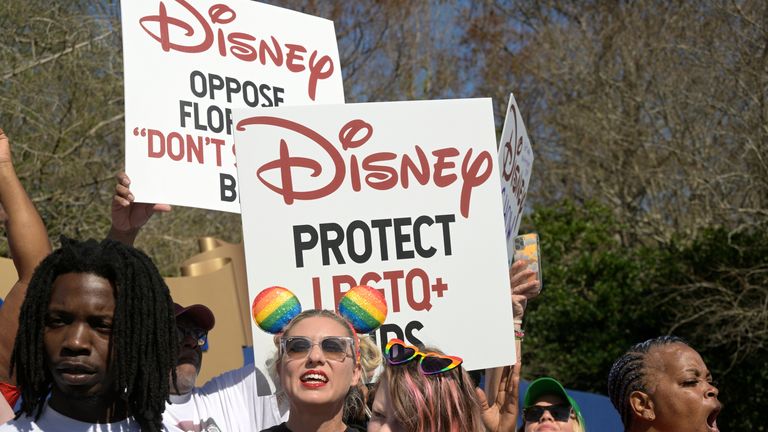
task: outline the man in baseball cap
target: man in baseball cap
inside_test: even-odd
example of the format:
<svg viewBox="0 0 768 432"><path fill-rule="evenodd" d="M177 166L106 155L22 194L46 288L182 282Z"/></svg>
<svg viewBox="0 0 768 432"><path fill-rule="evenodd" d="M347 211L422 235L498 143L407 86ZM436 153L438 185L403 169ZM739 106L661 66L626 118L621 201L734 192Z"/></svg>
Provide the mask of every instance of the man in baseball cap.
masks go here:
<svg viewBox="0 0 768 432"><path fill-rule="evenodd" d="M207 334L215 326L215 316L209 308L199 303L185 307L174 303L177 328L179 339L179 351L176 368L177 381L175 386L171 385L170 403L166 407L164 418L165 423L173 425L184 431L214 432L219 431L242 431L259 430L279 423L281 415L275 398L268 396L270 389L263 374L251 364L215 377L201 387L196 386L196 380L200 371L203 355L203 348L207 341Z"/></svg>
<svg viewBox="0 0 768 432"><path fill-rule="evenodd" d="M203 353L202 349L207 341L207 334L215 326L215 318L210 309L203 305L196 304L184 307L174 302L175 313L179 343L179 355L177 360L176 371L177 379L175 389L172 385L171 394L181 395L191 392L195 385L196 378L200 371Z"/></svg>

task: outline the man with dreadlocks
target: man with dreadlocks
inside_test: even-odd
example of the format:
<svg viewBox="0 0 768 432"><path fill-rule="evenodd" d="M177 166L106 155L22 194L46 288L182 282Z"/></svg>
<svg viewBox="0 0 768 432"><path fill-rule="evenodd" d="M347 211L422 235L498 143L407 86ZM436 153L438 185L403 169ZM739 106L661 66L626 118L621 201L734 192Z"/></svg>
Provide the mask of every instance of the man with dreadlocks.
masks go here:
<svg viewBox="0 0 768 432"><path fill-rule="evenodd" d="M6 391L15 381L21 390L22 404L16 420L1 426L0 430L89 430L98 423L103 430L158 430L168 389L167 377L174 362L176 341L169 293L154 265L145 254L115 242L79 242L63 239L62 248L45 258L50 251L47 233L40 217L16 176L10 156L10 143L0 129L0 202L5 207L9 244L19 277L0 312L0 381Z"/></svg>
<svg viewBox="0 0 768 432"><path fill-rule="evenodd" d="M100 425L109 430L128 431L133 430L154 431L163 430L162 415L169 392L168 374L172 374L178 349L173 307L168 289L151 259L140 251L112 240L83 242L62 238L62 246L46 258L34 272L20 313L19 326L10 368L15 371L22 398L21 410L16 419L0 427L0 431L13 430L38 431L91 430Z"/></svg>

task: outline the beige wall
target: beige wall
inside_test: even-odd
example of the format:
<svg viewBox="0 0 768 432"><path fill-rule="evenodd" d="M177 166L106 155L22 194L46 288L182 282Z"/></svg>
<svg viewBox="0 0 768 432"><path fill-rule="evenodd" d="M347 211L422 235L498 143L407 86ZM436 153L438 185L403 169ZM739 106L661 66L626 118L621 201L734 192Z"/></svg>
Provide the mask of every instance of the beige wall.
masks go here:
<svg viewBox="0 0 768 432"><path fill-rule="evenodd" d="M12 260L8 258L0 258L0 298L4 299L18 278L17 273L13 264Z"/></svg>
<svg viewBox="0 0 768 432"><path fill-rule="evenodd" d="M181 266L182 277L165 278L174 300L181 305L204 304L212 310L216 318L215 328L209 333L209 350L204 354L202 367L198 382L200 384L221 373L242 366L243 362L242 347L251 344L250 312L246 280L243 248L242 244L231 244L212 238L204 238L199 241L201 252L185 261ZM17 275L11 259L0 258L0 298L4 298L17 280Z"/></svg>

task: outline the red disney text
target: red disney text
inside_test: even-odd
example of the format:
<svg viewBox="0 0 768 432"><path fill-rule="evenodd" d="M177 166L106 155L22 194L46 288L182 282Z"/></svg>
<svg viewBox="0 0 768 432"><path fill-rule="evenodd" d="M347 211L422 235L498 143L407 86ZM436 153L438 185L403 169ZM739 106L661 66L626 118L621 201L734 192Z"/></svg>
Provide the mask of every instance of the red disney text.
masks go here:
<svg viewBox="0 0 768 432"><path fill-rule="evenodd" d="M216 4L210 7L206 16L185 0L174 0L189 13L185 18L169 16L165 3L160 1L158 15L151 15L140 18L139 22L143 30L160 44L164 52L175 51L187 53L200 53L214 50L222 57L231 56L245 62L259 61L263 65L270 63L277 67L284 67L292 73L308 72L308 96L315 101L318 81L331 77L334 71L333 60L327 55L320 55L317 50L310 52L303 45L288 43L281 43L273 35L268 39L258 39L251 34L237 31L225 32L223 27L235 21L237 16L235 10L224 4Z"/></svg>

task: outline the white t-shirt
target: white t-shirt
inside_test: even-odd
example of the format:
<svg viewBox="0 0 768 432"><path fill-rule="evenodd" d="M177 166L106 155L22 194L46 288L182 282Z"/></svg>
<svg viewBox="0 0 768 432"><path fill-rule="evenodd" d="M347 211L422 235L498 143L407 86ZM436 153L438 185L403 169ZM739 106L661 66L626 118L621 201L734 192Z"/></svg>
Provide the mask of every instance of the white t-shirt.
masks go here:
<svg viewBox="0 0 768 432"><path fill-rule="evenodd" d="M263 373L252 365L247 365L242 368L227 372L214 378L201 387L194 388L192 392L184 395L171 395L171 404L166 405L164 416L164 424L171 425L184 431L205 432L213 432L258 431L278 424L282 422L277 400L272 394L269 384Z"/></svg>
<svg viewBox="0 0 768 432"><path fill-rule="evenodd" d="M61 431L74 432L139 432L141 429L138 423L131 418L115 423L100 424L81 422L65 416L51 408L46 403L39 419L34 422L34 417L23 415L18 420L11 420L4 424L0 425L0 432L14 431L35 432L57 432Z"/></svg>

